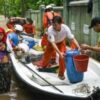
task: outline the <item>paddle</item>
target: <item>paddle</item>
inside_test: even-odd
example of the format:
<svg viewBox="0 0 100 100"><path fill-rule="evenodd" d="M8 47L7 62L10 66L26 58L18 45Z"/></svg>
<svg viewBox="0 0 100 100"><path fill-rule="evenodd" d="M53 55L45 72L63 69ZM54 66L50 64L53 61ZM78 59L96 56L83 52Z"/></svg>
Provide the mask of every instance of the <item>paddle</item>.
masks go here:
<svg viewBox="0 0 100 100"><path fill-rule="evenodd" d="M26 67L33 72L43 80L54 88L60 92L63 93L63 91L62 91L56 87L55 88L55 84L54 86L53 84L49 82L41 76L36 72L30 68L25 64L21 61L18 61Z"/></svg>

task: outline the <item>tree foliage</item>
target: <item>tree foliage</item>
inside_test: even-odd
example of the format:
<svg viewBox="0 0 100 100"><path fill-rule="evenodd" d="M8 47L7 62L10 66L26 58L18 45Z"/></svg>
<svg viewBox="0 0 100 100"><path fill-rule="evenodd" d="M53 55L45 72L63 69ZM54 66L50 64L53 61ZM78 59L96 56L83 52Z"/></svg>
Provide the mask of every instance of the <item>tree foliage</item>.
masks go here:
<svg viewBox="0 0 100 100"><path fill-rule="evenodd" d="M27 11L29 9L35 9L33 10L39 9L39 6L43 4L43 5L47 5L52 3L58 6L63 5L63 0L0 0L0 14L4 14L6 16L23 16L26 10Z"/></svg>

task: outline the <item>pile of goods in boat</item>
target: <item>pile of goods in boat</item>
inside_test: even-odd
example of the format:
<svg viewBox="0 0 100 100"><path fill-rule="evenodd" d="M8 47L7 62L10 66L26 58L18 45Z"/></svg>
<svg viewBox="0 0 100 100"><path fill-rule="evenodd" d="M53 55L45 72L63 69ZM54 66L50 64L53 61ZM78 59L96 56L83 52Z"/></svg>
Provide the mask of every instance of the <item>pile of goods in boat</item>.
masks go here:
<svg viewBox="0 0 100 100"><path fill-rule="evenodd" d="M37 45L32 48L38 51L43 51L43 48L41 46Z"/></svg>

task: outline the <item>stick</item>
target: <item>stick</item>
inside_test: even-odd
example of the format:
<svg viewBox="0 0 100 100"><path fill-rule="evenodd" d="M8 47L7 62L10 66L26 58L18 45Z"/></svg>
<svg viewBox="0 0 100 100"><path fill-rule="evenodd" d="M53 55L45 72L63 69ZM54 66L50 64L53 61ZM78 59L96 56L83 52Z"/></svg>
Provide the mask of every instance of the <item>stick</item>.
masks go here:
<svg viewBox="0 0 100 100"><path fill-rule="evenodd" d="M40 76L40 75L30 68L25 64L21 61L18 61L26 67L33 72L43 80L54 88L60 92L63 93L63 91L62 91L56 87L54 87L56 86L51 83L47 81L47 80Z"/></svg>
<svg viewBox="0 0 100 100"><path fill-rule="evenodd" d="M33 34L30 34L22 33L19 35L26 35L24 36L34 37Z"/></svg>

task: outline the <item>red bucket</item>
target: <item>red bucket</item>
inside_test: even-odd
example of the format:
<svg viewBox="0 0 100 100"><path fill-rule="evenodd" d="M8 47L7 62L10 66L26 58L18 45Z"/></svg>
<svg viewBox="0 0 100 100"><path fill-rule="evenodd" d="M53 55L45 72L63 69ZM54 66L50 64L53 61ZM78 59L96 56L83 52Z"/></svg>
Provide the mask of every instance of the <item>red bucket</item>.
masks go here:
<svg viewBox="0 0 100 100"><path fill-rule="evenodd" d="M77 71L79 72L83 72L87 71L88 64L89 58L89 56L87 55L77 55L73 57L73 60Z"/></svg>

